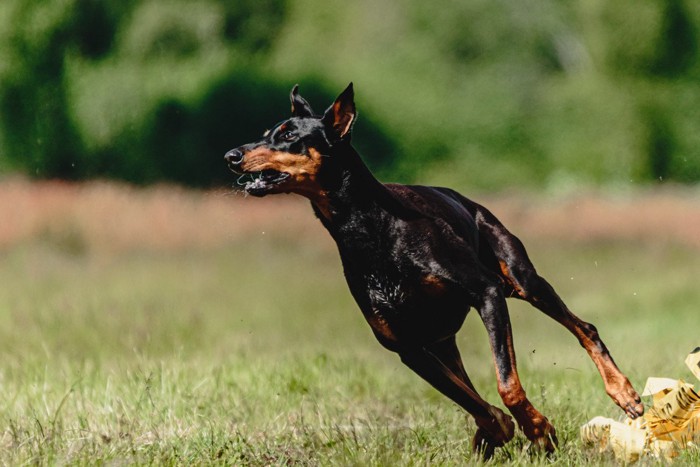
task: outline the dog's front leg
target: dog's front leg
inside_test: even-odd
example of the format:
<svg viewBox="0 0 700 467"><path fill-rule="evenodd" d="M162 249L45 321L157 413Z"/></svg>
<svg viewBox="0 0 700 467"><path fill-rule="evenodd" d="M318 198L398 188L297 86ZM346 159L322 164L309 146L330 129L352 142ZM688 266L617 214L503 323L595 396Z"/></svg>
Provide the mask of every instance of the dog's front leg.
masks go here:
<svg viewBox="0 0 700 467"><path fill-rule="evenodd" d="M512 439L514 432L514 424L510 417L497 408L484 401L473 388L468 378L464 379L453 371L435 354L425 348L417 348L399 351L402 362L410 368L435 388L460 406L473 416L478 427L479 427L472 444L474 449L481 452L482 456L487 459L492 456L496 447L500 447ZM454 366L454 362L449 362L450 366Z"/></svg>
<svg viewBox="0 0 700 467"><path fill-rule="evenodd" d="M556 449L557 441L555 430L546 417L537 410L527 398L518 376L510 321L505 299L498 287L494 286L487 286L484 291L480 303L477 307L478 312L487 330L494 357L497 376L499 394L506 406L511 412L528 439L548 452L552 452Z"/></svg>

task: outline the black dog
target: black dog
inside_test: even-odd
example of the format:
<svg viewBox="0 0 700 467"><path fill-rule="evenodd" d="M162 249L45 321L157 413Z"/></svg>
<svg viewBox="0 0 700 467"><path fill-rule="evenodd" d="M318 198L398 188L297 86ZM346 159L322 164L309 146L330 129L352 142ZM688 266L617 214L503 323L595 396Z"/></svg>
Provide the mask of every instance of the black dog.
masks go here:
<svg viewBox="0 0 700 467"><path fill-rule="evenodd" d="M521 242L505 228L493 214L480 205L447 188L382 184L372 175L350 143L352 127L356 117L352 83L321 116L317 116L295 86L291 92L292 116L265 133L261 140L229 151L224 157L233 172L252 175L244 190L255 197L276 193L297 193L310 199L314 212L337 243L349 289L381 345L399 354L402 362L473 416L478 427L471 446L487 457L513 437L514 427L511 417L479 397L463 366L454 338L471 306L477 310L487 330L495 361L499 394L529 440L551 453L556 447L555 428L527 399L517 372L506 297L522 298L567 328L584 347L599 370L609 396L633 419L643 414L644 408L636 391L615 364L594 326L582 321L569 310L546 280L538 275Z"/></svg>

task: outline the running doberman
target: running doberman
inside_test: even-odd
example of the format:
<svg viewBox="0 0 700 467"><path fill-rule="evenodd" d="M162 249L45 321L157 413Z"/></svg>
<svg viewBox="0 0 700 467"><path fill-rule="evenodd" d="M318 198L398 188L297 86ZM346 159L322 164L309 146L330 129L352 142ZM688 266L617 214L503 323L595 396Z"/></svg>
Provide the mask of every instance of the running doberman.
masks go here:
<svg viewBox="0 0 700 467"><path fill-rule="evenodd" d="M538 275L521 242L486 208L448 188L381 183L374 177L351 144L351 132L357 116L352 82L322 115L317 115L295 86L291 92L292 117L267 130L261 139L229 151L225 157L230 169L249 178L244 188L248 194L259 197L279 193L296 193L308 198L317 217L337 244L349 289L381 345L398 354L403 363L473 416L478 427L471 446L486 459L515 435L512 417L480 398L463 366L455 338L471 306L476 309L487 330L494 358L499 395L528 439L549 453L555 450L557 440L554 427L529 401L518 376L506 296L525 300L567 328L577 338L599 370L609 396L633 419L642 415L645 409L627 377L618 369L594 326L574 316L544 277Z"/></svg>

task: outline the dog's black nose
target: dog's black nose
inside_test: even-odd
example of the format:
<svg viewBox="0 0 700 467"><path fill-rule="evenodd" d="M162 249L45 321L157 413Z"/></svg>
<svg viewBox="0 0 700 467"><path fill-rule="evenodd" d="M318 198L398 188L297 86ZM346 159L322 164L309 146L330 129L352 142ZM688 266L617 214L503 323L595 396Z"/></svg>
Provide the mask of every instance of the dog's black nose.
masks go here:
<svg viewBox="0 0 700 467"><path fill-rule="evenodd" d="M241 163L244 155L243 152L238 149L232 149L225 154L224 159L225 159L227 163L237 165Z"/></svg>

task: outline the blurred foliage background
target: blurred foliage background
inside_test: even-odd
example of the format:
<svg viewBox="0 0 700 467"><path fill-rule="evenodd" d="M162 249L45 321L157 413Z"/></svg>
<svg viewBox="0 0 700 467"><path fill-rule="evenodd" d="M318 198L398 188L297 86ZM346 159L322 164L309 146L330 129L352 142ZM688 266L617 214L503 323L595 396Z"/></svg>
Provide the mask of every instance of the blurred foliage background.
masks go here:
<svg viewBox="0 0 700 467"><path fill-rule="evenodd" d="M650 184L665 181L692 183L700 182L700 64L699 57L700 3L690 0L635 0L563 2L552 0L445 0L438 5L420 0L234 0L1 0L0 5L0 174L23 172L34 177L76 179L107 177L142 183L169 181L195 186L209 186L233 181L221 158L226 150L254 139L289 112L288 91L297 82L303 95L321 112L350 81L354 81L360 117L354 142L370 165L386 180L445 184L483 190L507 187L546 189L596 185Z"/></svg>

